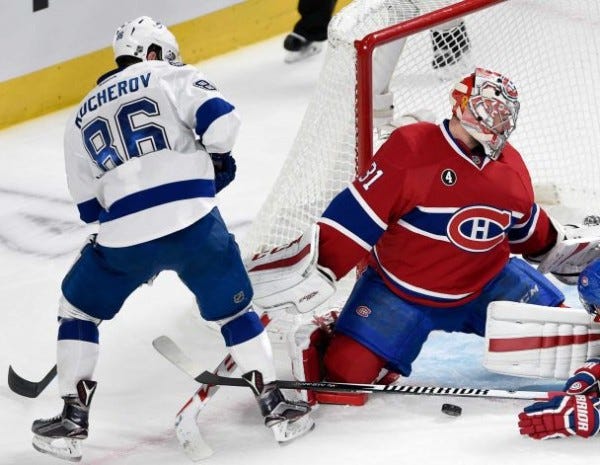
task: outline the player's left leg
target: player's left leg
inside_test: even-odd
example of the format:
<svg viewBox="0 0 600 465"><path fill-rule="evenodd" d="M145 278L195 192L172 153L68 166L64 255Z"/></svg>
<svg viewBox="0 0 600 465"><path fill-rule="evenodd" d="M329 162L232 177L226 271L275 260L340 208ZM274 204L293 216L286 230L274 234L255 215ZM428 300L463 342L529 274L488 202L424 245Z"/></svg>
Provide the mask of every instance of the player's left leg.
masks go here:
<svg viewBox="0 0 600 465"><path fill-rule="evenodd" d="M271 428L277 440L284 443L310 431L314 424L309 415L310 407L304 402L298 402L286 399L280 390L269 384L276 379L271 344L259 318L251 304L253 294L251 285L234 238L228 231L217 210L215 208L212 212L180 235L186 256L182 266L178 266L176 270L181 279L196 297L202 317L219 325L228 350L242 371L258 370L262 373L266 388L256 397L267 427Z"/></svg>
<svg viewBox="0 0 600 465"><path fill-rule="evenodd" d="M59 393L64 402L62 413L52 418L35 420L31 428L34 434L33 445L38 451L69 460L81 460L80 441L87 438L89 425L88 420L90 404L96 388L96 382L92 380L99 353L99 332L97 326L103 319L110 319L118 312L126 298L142 283L148 280L152 274L149 267L140 263L148 255L130 256L123 262L140 264L139 272L126 273L108 258L114 254L121 255L114 249L105 249L91 241L84 246L78 258L65 277L62 284L62 295L59 304L59 325L57 347L57 362ZM122 248L123 253L132 253L129 248Z"/></svg>

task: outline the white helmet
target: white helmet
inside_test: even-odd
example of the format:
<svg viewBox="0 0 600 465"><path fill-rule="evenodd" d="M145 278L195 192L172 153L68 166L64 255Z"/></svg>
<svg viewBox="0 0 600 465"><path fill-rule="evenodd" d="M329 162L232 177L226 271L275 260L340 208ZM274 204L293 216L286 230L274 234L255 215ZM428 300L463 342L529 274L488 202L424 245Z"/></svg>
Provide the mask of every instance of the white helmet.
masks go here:
<svg viewBox="0 0 600 465"><path fill-rule="evenodd" d="M456 115L464 129L475 139L481 143L487 156L493 160L498 158L511 133L515 129L520 107L517 90L513 82L504 75L481 68L476 68L475 72L456 83L451 92L450 98L453 114Z"/></svg>
<svg viewBox="0 0 600 465"><path fill-rule="evenodd" d="M117 29L113 41L113 47L115 59L121 56L130 56L138 58L145 61L150 47L153 45L159 49L157 51L159 60L168 61L176 61L179 57L179 47L175 36L162 24L147 16L142 16L124 24Z"/></svg>

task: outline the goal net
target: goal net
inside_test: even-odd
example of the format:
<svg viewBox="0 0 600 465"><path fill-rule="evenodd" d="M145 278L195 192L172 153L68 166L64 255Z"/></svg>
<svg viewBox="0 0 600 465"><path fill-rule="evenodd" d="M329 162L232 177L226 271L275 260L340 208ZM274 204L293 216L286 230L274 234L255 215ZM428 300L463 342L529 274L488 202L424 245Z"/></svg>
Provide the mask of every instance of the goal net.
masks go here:
<svg viewBox="0 0 600 465"><path fill-rule="evenodd" d="M390 91L393 96L395 118L422 109L430 110L438 124L450 115L449 91L453 83L479 66L500 72L510 77L519 91L521 106L518 122L510 141L521 153L530 170L539 203L600 212L600 154L600 33L600 2L593 0L471 0L458 1L426 0L356 0L340 11L330 22L327 53L316 90L307 110L291 151L270 194L242 243L245 255L288 242L302 234L321 214L331 199L353 179L358 165L367 166L377 139L373 126L373 93L381 91L380 73L391 67ZM404 38L405 44L397 63L377 51Z"/></svg>

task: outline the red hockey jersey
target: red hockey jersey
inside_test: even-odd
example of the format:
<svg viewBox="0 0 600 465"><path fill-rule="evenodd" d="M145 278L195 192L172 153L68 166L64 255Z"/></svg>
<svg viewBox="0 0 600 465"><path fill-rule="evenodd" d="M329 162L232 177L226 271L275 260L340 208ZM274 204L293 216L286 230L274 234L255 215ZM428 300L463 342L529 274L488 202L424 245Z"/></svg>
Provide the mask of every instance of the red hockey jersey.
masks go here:
<svg viewBox="0 0 600 465"><path fill-rule="evenodd" d="M340 279L369 254L369 266L375 268L391 290L407 300L428 305L444 307L462 304L476 297L487 283L498 274L508 261L510 253L535 253L548 249L556 241L556 232L545 213L534 201L533 189L528 171L519 153L510 144L506 145L500 158L493 162L481 152L470 150L453 138L449 130L449 121L438 126L424 122L398 128L373 157L371 166L348 187L334 198L320 219L319 264L328 268Z"/></svg>

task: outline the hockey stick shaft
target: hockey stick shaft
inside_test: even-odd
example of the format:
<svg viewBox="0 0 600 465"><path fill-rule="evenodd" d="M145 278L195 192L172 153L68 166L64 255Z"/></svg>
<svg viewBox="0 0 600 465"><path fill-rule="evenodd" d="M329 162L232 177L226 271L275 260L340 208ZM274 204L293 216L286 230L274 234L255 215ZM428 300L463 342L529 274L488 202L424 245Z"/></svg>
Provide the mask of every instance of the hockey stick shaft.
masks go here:
<svg viewBox="0 0 600 465"><path fill-rule="evenodd" d="M328 382L316 382L275 380L276 386L282 389L292 389L336 392L379 392L387 394L395 394L441 396L481 398L538 400L547 400L554 393L545 391L527 391L457 387L420 386L416 385L394 385L360 384ZM252 383L244 378L228 377L202 370L201 365L192 360L171 340L164 335L154 341L155 348L176 366L198 382L213 387L225 385L229 386L248 387L253 388Z"/></svg>
<svg viewBox="0 0 600 465"><path fill-rule="evenodd" d="M486 398L507 399L546 400L552 393L544 391L526 391L459 387L449 387L406 385L353 384L351 383L294 381L276 380L272 382L280 389L290 389L335 392L379 392L389 394L396 394L442 396ZM211 384L244 387L252 387L250 382L245 378L228 377L206 371L193 378L198 382Z"/></svg>
<svg viewBox="0 0 600 465"><path fill-rule="evenodd" d="M57 373L57 365L54 365L49 372L45 375L43 379L37 382L27 380L16 373L13 368L9 365L8 376L8 386L15 393L28 398L36 398L50 383L55 377Z"/></svg>

